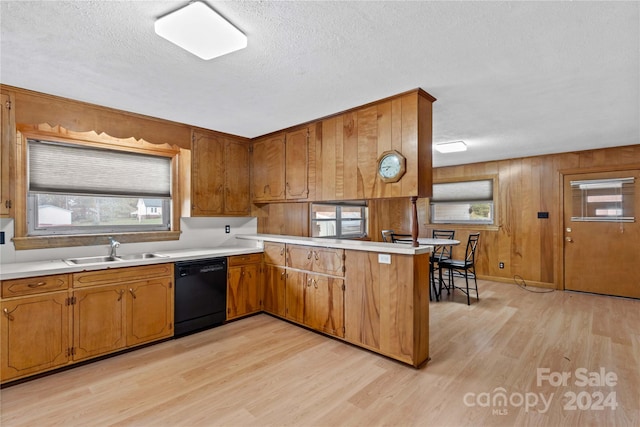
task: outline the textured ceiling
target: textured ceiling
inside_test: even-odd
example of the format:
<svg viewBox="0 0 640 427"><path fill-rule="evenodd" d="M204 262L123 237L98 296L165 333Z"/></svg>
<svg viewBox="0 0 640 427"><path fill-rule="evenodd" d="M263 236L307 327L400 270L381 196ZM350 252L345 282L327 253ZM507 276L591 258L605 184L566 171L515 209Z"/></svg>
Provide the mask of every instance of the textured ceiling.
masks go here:
<svg viewBox="0 0 640 427"><path fill-rule="evenodd" d="M434 166L439 166L640 143L640 2L450 2L284 1L206 2L249 36L249 48L205 62L155 35L153 26L156 19L188 3L184 1L1 1L0 83L6 84L249 137L254 137L419 87L439 99L434 105L434 142L464 140L470 148L464 153L434 154Z"/></svg>

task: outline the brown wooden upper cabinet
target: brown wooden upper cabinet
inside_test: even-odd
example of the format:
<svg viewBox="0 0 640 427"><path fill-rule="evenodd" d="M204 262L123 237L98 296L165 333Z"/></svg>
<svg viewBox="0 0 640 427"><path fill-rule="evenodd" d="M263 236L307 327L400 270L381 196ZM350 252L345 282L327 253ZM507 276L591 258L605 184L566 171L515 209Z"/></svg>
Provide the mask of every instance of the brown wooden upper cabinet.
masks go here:
<svg viewBox="0 0 640 427"><path fill-rule="evenodd" d="M432 104L436 99L421 89L417 89L343 112L308 124L303 128L288 132L282 132L258 139L253 142L251 190L253 203L294 200L325 201L396 198L414 196L431 197L432 177ZM405 159L405 169L401 176L394 180L384 179L378 174L380 156L388 152L395 152Z"/></svg>
<svg viewBox="0 0 640 427"><path fill-rule="evenodd" d="M309 162L308 149L310 132L308 128L274 135L256 140L252 146L251 168L252 172L252 200L257 203L288 200L304 200L308 198L309 191L308 182L308 168Z"/></svg>
<svg viewBox="0 0 640 427"><path fill-rule="evenodd" d="M310 173L315 178L312 183L315 200L322 201L391 198L416 196L421 197L431 197L432 175L432 104L436 99L419 89L386 99L324 119L315 139L315 146L310 149L315 170ZM378 161L384 152L395 151L407 160L405 172L397 182L386 182L378 175Z"/></svg>
<svg viewBox="0 0 640 427"><path fill-rule="evenodd" d="M249 146L247 142L220 135L194 131L192 139L191 156L191 216L231 215L250 215L249 180Z"/></svg>

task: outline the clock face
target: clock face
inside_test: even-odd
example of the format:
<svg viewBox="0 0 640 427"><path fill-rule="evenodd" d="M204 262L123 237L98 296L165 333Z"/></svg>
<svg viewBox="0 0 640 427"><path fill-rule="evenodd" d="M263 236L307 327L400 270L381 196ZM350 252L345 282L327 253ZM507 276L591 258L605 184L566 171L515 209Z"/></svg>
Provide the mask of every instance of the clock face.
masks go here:
<svg viewBox="0 0 640 427"><path fill-rule="evenodd" d="M406 171L406 160L402 154L394 150L383 152L378 161L378 174L384 183L391 183L399 181Z"/></svg>
<svg viewBox="0 0 640 427"><path fill-rule="evenodd" d="M393 154L388 154L381 160L379 169L380 175L384 178L392 178L396 176L400 173L401 168L401 164L400 160L397 155Z"/></svg>

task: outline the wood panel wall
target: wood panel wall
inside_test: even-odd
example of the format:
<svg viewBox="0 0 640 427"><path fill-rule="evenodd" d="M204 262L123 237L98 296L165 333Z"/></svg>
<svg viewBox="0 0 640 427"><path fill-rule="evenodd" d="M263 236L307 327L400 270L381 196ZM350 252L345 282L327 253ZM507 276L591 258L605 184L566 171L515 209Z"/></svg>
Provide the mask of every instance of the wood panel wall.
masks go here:
<svg viewBox="0 0 640 427"><path fill-rule="evenodd" d="M562 174L606 170L614 170L632 166L640 168L640 144L622 147L584 151L437 168L433 170L433 182L456 180L470 180L495 176L498 181L496 204L497 225L492 227L482 226L438 226L437 228L456 229L456 239L466 242L469 232L477 231L481 232L477 270L481 277L513 283L515 276L519 276L529 284L557 288L561 288L563 284L562 209ZM369 201L370 239L376 241L381 241L380 229L393 229L399 232L409 232L411 228L411 205L408 198ZM278 233L279 229L287 231L281 234L308 235L308 204L283 205L264 207L268 213L258 219L258 232ZM428 223L428 199L419 199L417 205L421 238L430 236L434 226ZM464 244L454 249L454 256L459 257L464 255ZM549 219L538 219L537 212L549 212ZM505 268L499 270L498 262L504 262ZM302 221L301 226L292 223L297 220Z"/></svg>
<svg viewBox="0 0 640 427"><path fill-rule="evenodd" d="M15 118L17 124L37 125L46 123L52 126L59 126L77 132L83 132L94 131L99 134L103 133L116 138L128 138L132 137L156 144L165 144L174 145L186 149L190 149L192 127L188 125L143 115L110 108L9 86L2 85L2 90L15 94Z"/></svg>

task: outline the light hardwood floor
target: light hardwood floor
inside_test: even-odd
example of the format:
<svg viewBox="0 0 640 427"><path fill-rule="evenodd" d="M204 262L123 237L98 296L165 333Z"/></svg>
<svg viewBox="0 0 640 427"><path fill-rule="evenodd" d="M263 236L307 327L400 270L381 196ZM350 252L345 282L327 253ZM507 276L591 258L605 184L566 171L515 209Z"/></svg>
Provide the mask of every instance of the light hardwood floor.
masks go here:
<svg viewBox="0 0 640 427"><path fill-rule="evenodd" d="M109 425L146 426L369 426L378 425L427 426L502 425L569 426L640 426L640 301L567 292L533 293L508 284L479 281L481 301L468 307L462 293L431 305L431 361L419 370L263 314L233 322L220 327L7 388L1 391L1 426L100 426ZM580 386L582 367L593 377L603 369L618 376L615 386ZM537 368L548 368L552 378L563 372L571 373L566 385L551 386L545 379L539 387ZM598 392L610 397L603 409L587 409L600 400ZM534 406L533 395L551 402L546 410L541 399ZM571 410L571 392L578 397L575 410ZM530 399L530 409L521 404L521 399ZM507 396L506 405L500 406L501 393ZM608 405L616 402L618 407L613 411Z"/></svg>

